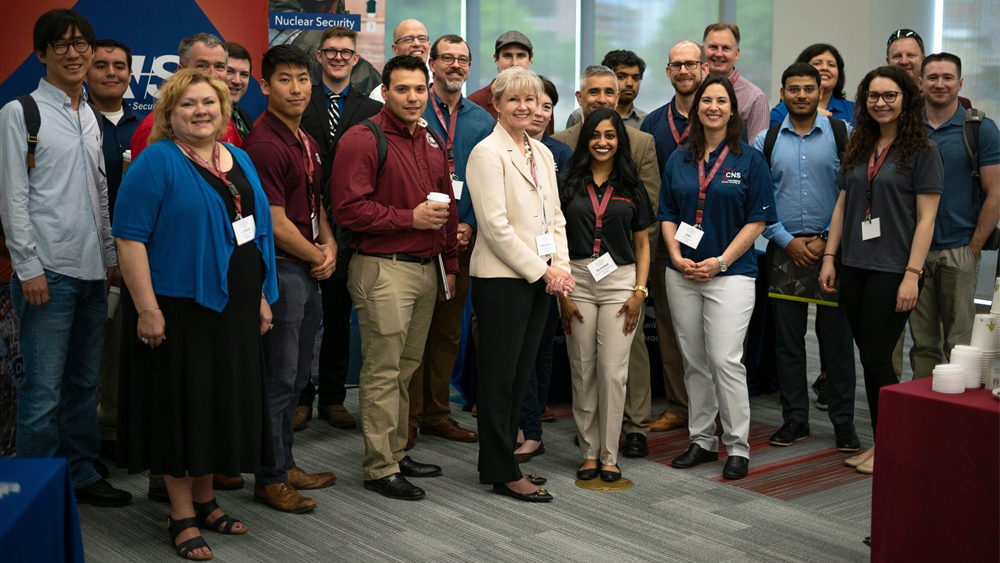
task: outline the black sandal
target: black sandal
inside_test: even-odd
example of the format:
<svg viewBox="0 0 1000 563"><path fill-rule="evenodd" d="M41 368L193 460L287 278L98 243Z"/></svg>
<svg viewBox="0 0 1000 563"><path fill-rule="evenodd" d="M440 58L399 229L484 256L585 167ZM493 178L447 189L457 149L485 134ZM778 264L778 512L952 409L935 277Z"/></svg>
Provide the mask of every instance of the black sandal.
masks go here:
<svg viewBox="0 0 1000 563"><path fill-rule="evenodd" d="M234 532L233 528L236 523L242 523L241 521L233 518L224 512L214 521L210 523L208 521L209 516L216 510L220 508L214 497L209 501L202 503L192 502L193 506L196 512L196 517L199 527L210 529L218 533L230 535L242 535L248 533L248 528L244 527L242 531Z"/></svg>
<svg viewBox="0 0 1000 563"><path fill-rule="evenodd" d="M194 556L189 554L196 549L203 548L210 548L202 536L193 537L185 541L180 544L176 544L176 538L184 531L191 528L198 528L198 521L194 518L187 518L175 520L168 517L168 530L178 556L188 560L201 561L211 560L214 556L211 552L208 556Z"/></svg>

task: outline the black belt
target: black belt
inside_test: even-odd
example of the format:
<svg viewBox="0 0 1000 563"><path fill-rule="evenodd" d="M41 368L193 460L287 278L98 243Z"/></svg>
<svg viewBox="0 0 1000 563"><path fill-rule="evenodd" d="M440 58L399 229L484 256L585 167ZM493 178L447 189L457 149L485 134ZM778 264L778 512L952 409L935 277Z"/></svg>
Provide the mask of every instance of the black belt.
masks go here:
<svg viewBox="0 0 1000 563"><path fill-rule="evenodd" d="M434 260L434 258L423 258L404 253L385 254L367 253L359 251L357 253L366 256L374 257L411 263L416 263L422 265L431 264Z"/></svg>
<svg viewBox="0 0 1000 563"><path fill-rule="evenodd" d="M276 260L281 260L303 265L307 266L311 266L309 263L296 257L281 251L276 251L275 256Z"/></svg>

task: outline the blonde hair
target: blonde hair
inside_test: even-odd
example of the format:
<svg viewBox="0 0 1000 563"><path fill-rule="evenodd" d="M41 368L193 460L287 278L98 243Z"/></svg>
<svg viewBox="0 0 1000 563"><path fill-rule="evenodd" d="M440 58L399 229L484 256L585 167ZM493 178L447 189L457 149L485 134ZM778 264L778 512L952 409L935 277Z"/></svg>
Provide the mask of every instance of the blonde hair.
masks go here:
<svg viewBox="0 0 1000 563"><path fill-rule="evenodd" d="M491 90L494 100L501 100L509 93L534 93L537 100L544 91L543 83L536 73L530 70L515 66L502 71L497 77L493 83Z"/></svg>
<svg viewBox="0 0 1000 563"><path fill-rule="evenodd" d="M170 121L172 112L189 86L205 82L213 88L219 100L222 117L220 127L216 134L216 139L220 139L226 132L232 111L232 104L228 88L223 82L194 69L180 69L169 80L160 86L158 99L154 111L154 124L147 143L152 144L162 139L171 137L173 133Z"/></svg>

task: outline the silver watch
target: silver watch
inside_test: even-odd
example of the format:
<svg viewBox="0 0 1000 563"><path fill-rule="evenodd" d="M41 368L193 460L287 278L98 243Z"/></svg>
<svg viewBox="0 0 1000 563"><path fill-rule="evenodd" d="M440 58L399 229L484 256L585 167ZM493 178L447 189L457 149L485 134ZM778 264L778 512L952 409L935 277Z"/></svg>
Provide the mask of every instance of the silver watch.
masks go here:
<svg viewBox="0 0 1000 563"><path fill-rule="evenodd" d="M717 259L719 261L720 267L720 272L723 273L727 271L728 270L728 266L722 257L723 256L718 256Z"/></svg>

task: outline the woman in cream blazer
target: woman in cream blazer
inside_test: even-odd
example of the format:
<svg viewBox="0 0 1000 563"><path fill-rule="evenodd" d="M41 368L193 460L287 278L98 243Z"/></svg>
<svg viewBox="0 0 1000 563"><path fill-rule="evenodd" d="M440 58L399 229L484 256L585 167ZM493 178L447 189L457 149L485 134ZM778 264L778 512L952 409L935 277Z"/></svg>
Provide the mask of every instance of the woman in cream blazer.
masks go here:
<svg viewBox="0 0 1000 563"><path fill-rule="evenodd" d="M553 497L538 487L545 479L523 476L514 455L521 406L548 312L548 293L568 294L576 285L570 273L564 218L560 207L553 156L543 144L528 137L525 130L532 118L542 90L541 80L532 71L513 67L502 72L493 83L493 103L498 112L498 123L492 134L477 145L471 153L467 169L469 191L477 217L479 242L471 255L472 301L478 320L481 347L478 351L478 421L480 436L479 470L481 483L492 484L494 492L527 501L545 502Z"/></svg>

